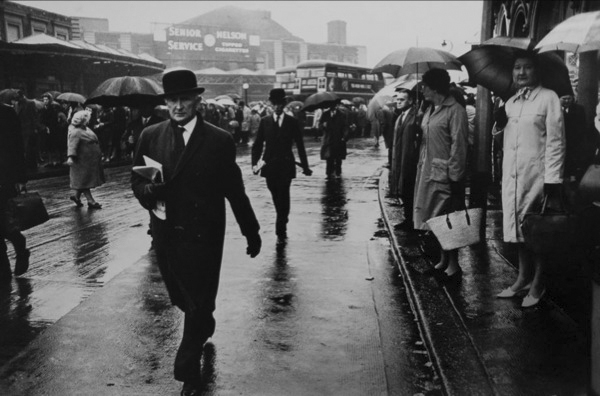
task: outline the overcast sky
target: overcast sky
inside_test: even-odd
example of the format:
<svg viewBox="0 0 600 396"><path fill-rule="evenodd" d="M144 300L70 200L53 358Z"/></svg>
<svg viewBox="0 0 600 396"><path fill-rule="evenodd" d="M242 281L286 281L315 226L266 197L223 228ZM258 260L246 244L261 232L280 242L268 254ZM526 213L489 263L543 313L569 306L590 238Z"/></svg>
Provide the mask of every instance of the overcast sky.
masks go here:
<svg viewBox="0 0 600 396"><path fill-rule="evenodd" d="M391 51L412 46L440 48L443 40L447 42L445 49L458 56L470 49L470 43L479 41L483 1L293 1L15 1L34 7L69 16L108 18L110 31L150 33L159 24L177 23L226 5L235 5L241 8L257 10L269 10L273 19L295 35L310 43L324 43L327 39L327 22L339 19L347 22L347 43L351 45L363 45L367 47L367 66L372 67Z"/></svg>

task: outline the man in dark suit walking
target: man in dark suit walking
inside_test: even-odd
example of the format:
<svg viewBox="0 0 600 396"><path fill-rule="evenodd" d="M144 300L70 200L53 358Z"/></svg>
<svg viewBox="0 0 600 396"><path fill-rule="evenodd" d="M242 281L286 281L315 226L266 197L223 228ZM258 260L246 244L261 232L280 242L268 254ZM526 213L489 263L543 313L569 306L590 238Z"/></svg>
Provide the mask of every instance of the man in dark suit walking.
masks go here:
<svg viewBox="0 0 600 396"><path fill-rule="evenodd" d="M297 120L293 117L284 113L283 109L286 103L285 90L277 88L270 91L269 100L274 107L274 114L261 118L255 141L252 147L252 163L254 172L258 173L257 165L262 156L265 165L260 169L261 176L266 178L267 186L271 193L277 214L276 225L276 234L281 241L287 237L287 226L290 209L290 189L292 179L296 177L296 164L292 148L295 142L303 172L306 176L312 174L308 164L302 133Z"/></svg>
<svg viewBox="0 0 600 396"><path fill-rule="evenodd" d="M225 198L229 202L240 228L248 243L247 252L252 258L259 254L261 246L258 223L245 191L241 172L235 160L235 145L230 134L204 121L196 110L204 88L198 87L196 77L191 70L179 69L165 73L163 77L164 98L168 108L170 119L144 129L137 145L133 165L144 165L144 155L162 164L162 180L149 180L135 172L132 173L132 189L143 207L151 211L152 235L159 268L172 302L185 313L183 337L175 361L174 375L176 380L184 382L181 394L186 396L200 394L200 361L205 342L213 335L215 328L214 310L220 274L225 231ZM165 213L154 211L159 201L165 203Z"/></svg>
<svg viewBox="0 0 600 396"><path fill-rule="evenodd" d="M26 240L19 230L8 229L6 218L7 203L9 199L16 196L25 189L26 175L25 156L20 121L14 109L7 105L0 103L0 282L10 281L12 276L5 238L13 244L16 254L15 275L19 276L26 272L29 266L29 251L26 247Z"/></svg>
<svg viewBox="0 0 600 396"><path fill-rule="evenodd" d="M405 220L394 227L407 230L413 230L413 213L414 191L416 176L421 134L420 126L416 117L416 109L414 103L415 95L413 91L405 90L401 90L394 95L396 101L397 107L401 112L396 121L393 134L392 161L390 172L390 188L392 196L397 196L402 200Z"/></svg>

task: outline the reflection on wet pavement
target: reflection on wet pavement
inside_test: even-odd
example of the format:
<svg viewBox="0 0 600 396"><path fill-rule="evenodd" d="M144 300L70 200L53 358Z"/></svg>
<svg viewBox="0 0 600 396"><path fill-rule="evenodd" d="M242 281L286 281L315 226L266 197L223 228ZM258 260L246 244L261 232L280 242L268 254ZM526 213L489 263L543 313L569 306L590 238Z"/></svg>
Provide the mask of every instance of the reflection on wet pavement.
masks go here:
<svg viewBox="0 0 600 396"><path fill-rule="evenodd" d="M345 207L347 201L346 192L343 179L328 179L324 186L321 202L323 207L322 230L321 234L323 238L332 240L343 239L346 232L348 220L348 211Z"/></svg>

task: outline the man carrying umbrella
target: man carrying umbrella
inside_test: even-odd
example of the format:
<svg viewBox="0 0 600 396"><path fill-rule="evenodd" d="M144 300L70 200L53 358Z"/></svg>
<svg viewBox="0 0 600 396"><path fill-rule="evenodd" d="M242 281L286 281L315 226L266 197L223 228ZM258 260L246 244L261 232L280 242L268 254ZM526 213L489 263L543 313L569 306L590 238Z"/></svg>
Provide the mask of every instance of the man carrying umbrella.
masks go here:
<svg viewBox="0 0 600 396"><path fill-rule="evenodd" d="M184 383L181 395L198 395L200 386L200 362L205 342L213 335L215 328L214 310L219 280L225 233L225 198L229 202L240 228L248 243L247 252L251 257L257 256L261 248L259 225L245 191L241 172L235 160L235 143L228 133L204 121L197 110L204 88L198 87L195 74L189 69L178 69L163 74L164 98L168 107L170 119L143 129L136 149L134 165L144 166L146 156L162 164L162 179L149 180L133 171L131 179L133 192L143 207L151 212L152 234L158 265L172 302L185 313L183 337L175 359L175 379ZM165 203L165 216L154 214L158 200Z"/></svg>
<svg viewBox="0 0 600 396"><path fill-rule="evenodd" d="M305 176L312 174L308 164L302 133L297 120L292 116L283 113L286 102L286 95L283 89L277 88L270 91L269 100L274 107L274 113L261 119L255 141L252 147L252 160L253 170L256 175L258 171L265 179L272 196L277 215L276 224L276 234L279 240L283 241L287 236L287 226L290 209L290 189L292 179L296 177L296 165L292 147L295 142ZM264 164L261 169L256 168L261 156Z"/></svg>

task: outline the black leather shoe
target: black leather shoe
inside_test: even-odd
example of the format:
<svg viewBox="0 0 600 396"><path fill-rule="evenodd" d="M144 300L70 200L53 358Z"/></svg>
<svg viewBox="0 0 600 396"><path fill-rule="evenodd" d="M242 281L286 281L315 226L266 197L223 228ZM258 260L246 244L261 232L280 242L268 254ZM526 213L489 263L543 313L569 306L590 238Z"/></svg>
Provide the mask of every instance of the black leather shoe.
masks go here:
<svg viewBox="0 0 600 396"><path fill-rule="evenodd" d="M29 268L29 264L30 250L25 248L22 252L18 252L16 256L16 260L14 272L15 276L19 276L24 274L28 269Z"/></svg>
<svg viewBox="0 0 600 396"><path fill-rule="evenodd" d="M180 394L182 396L196 396L200 395L200 385L198 382L194 381L195 382L184 382L184 384Z"/></svg>

